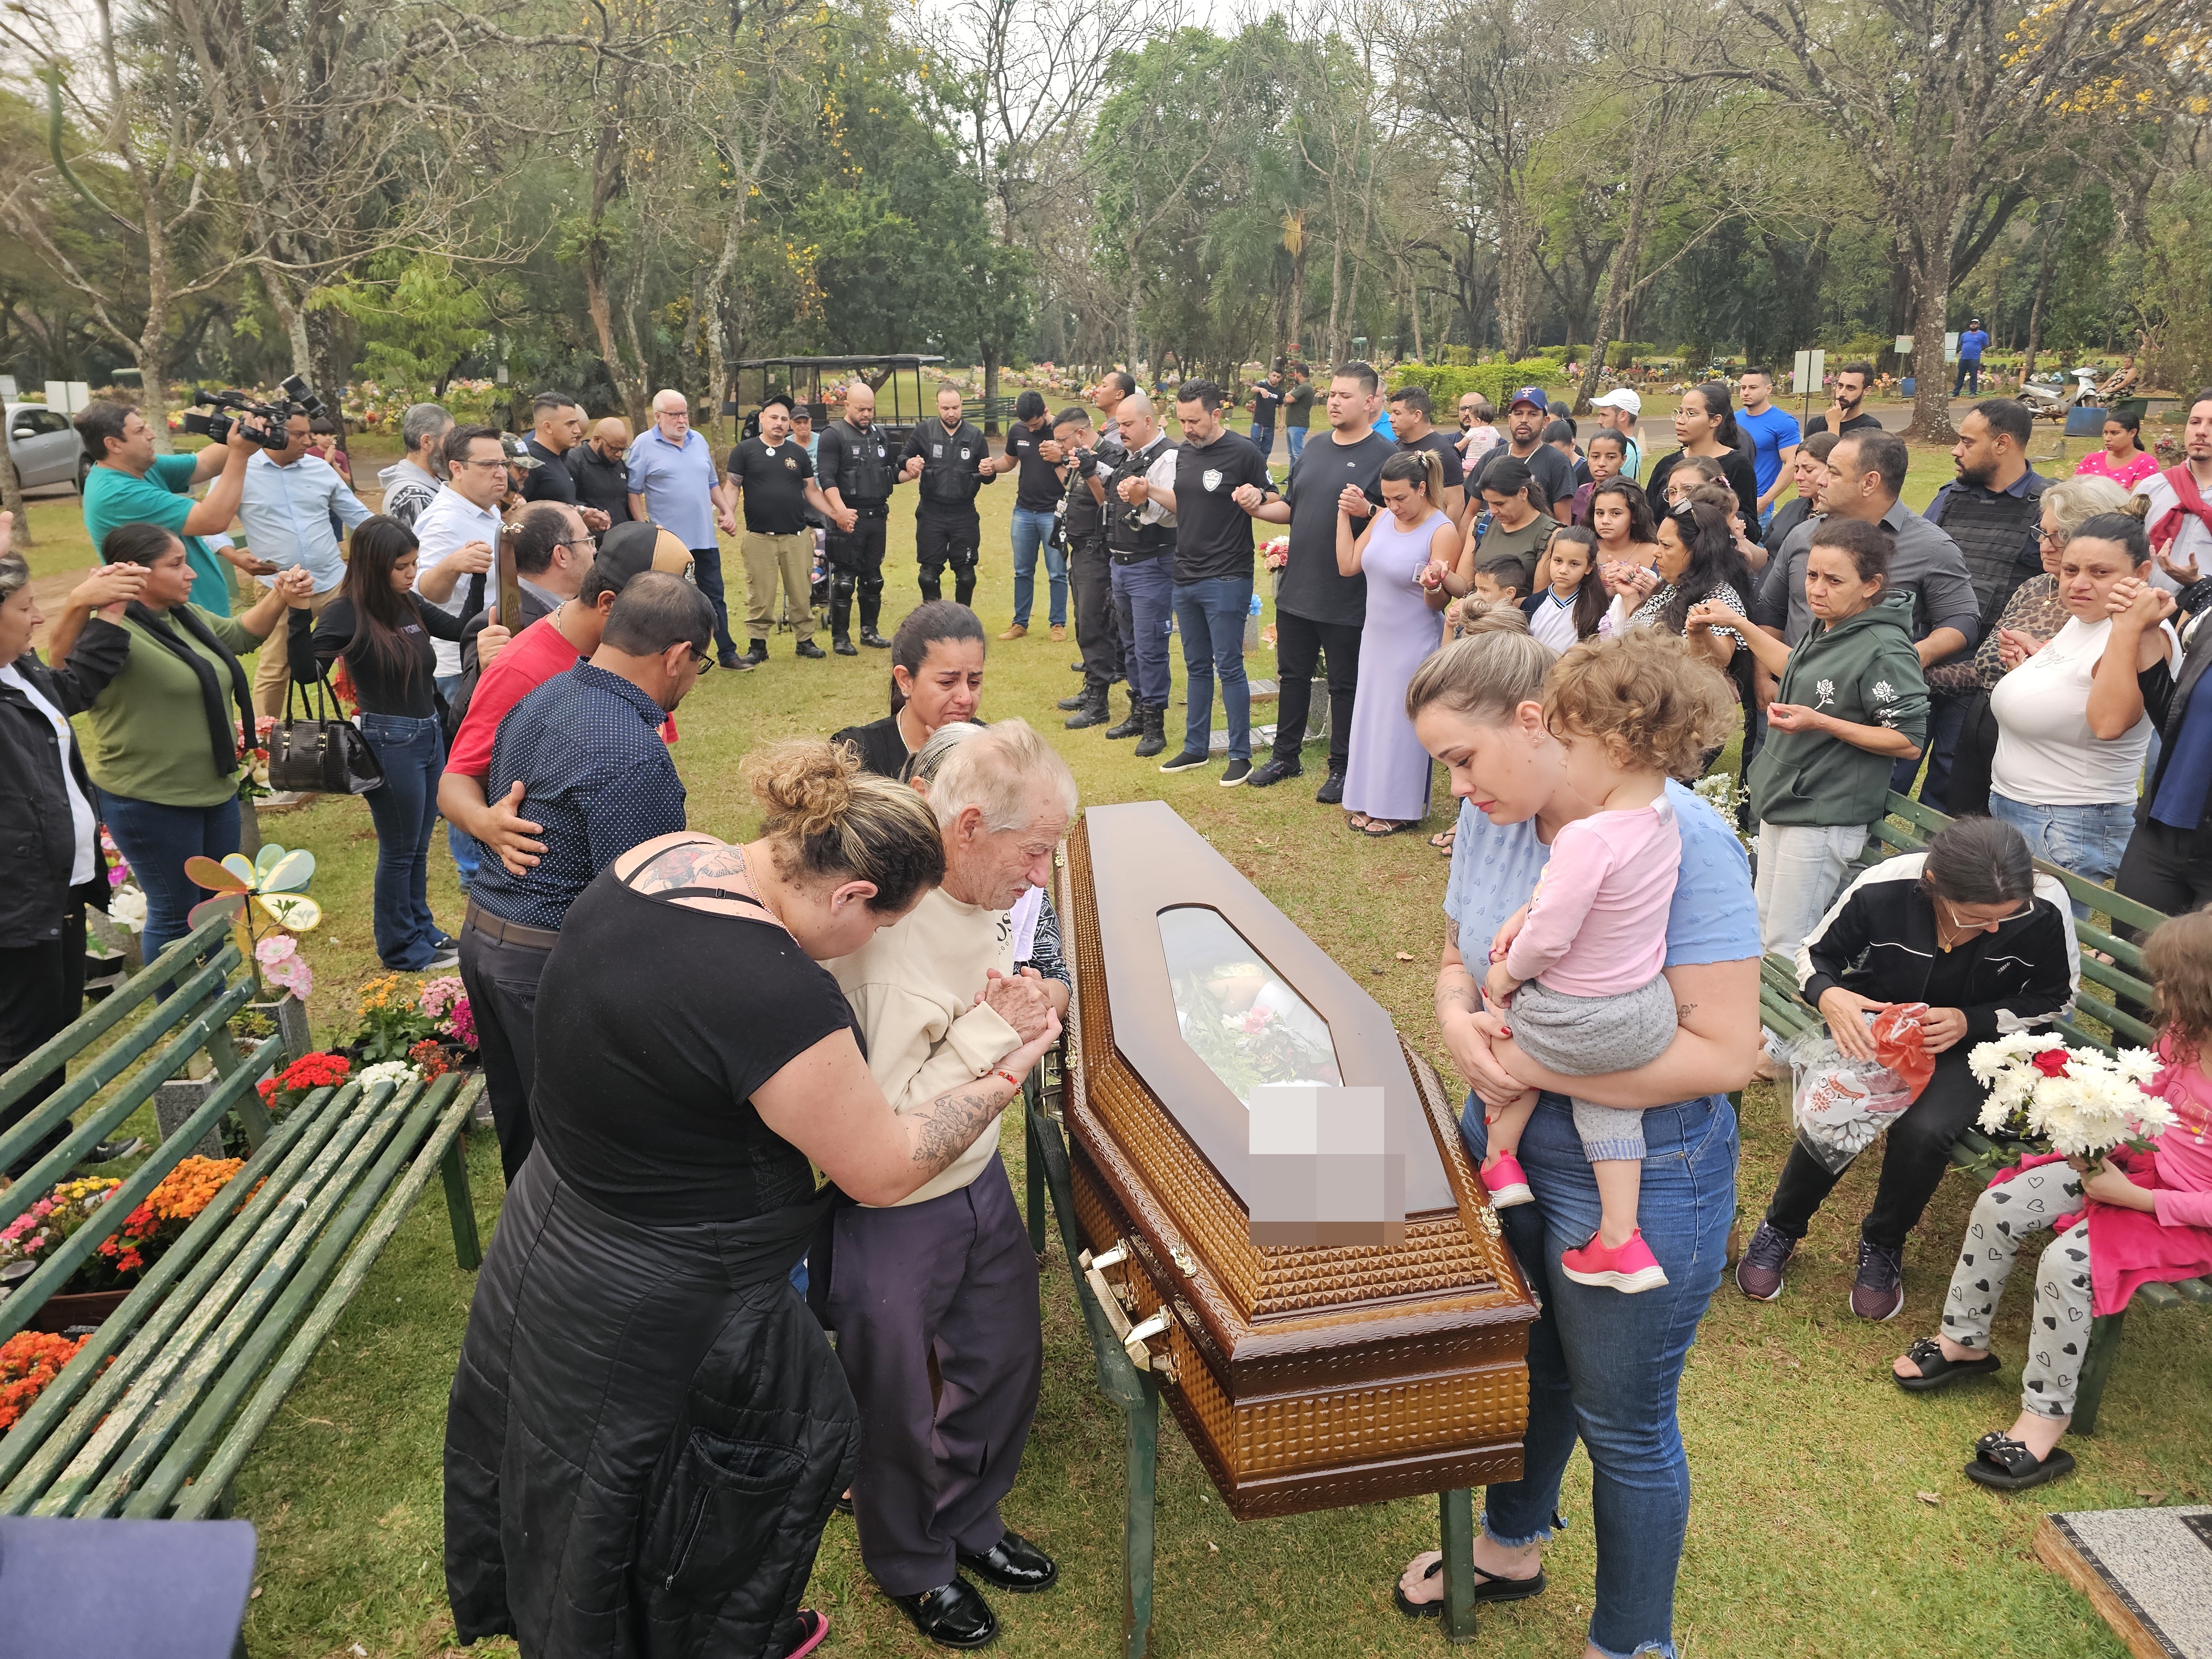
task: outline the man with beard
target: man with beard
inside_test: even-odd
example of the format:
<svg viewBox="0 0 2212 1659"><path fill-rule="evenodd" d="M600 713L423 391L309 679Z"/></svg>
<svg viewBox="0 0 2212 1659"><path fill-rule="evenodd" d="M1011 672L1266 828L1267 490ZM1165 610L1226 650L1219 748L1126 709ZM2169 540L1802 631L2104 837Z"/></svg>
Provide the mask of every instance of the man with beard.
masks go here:
<svg viewBox="0 0 2212 1659"><path fill-rule="evenodd" d="M884 586L882 573L890 498L899 476L888 453L888 441L874 424L875 392L864 381L856 379L847 386L843 415L823 433L817 453L817 480L828 507L825 554L830 574L830 617L834 650L840 655L857 655L847 630L857 595L861 645L888 649L891 642L878 631Z"/></svg>
<svg viewBox="0 0 2212 1659"><path fill-rule="evenodd" d="M937 393L937 420L916 424L902 453L901 479L921 481L915 528L920 592L926 602L941 598L941 577L947 563L952 568L956 600L963 605L972 603L981 537L980 518L974 502L981 487L995 481L999 470L982 431L964 420L961 392L947 385Z"/></svg>
<svg viewBox="0 0 2212 1659"><path fill-rule="evenodd" d="M1876 416L1863 411L1863 398L1875 377L1871 363L1856 362L1844 365L1836 373L1833 392L1834 401L1827 410L1813 416L1805 428L1806 435L1831 431L1838 436L1863 428L1880 428L1880 422Z"/></svg>

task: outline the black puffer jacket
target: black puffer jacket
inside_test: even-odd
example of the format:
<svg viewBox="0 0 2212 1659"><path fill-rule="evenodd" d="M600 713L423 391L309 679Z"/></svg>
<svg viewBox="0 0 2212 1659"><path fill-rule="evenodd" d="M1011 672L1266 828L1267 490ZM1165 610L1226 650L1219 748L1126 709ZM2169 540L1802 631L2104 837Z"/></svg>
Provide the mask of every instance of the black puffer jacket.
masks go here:
<svg viewBox="0 0 2212 1659"><path fill-rule="evenodd" d="M1923 993L1938 952L1934 905L1920 882L1924 854L1885 860L1857 878L1798 950L1796 971L1802 998L1815 1006L1827 989L1837 987L1889 1003L1925 1000ZM1962 945L1972 998L1960 1003L1967 1022L1966 1042L1978 1042L2062 1015L2070 1007L2079 986L2079 957L2063 888L2054 878L2039 874L2027 913Z"/></svg>
<svg viewBox="0 0 2212 1659"><path fill-rule="evenodd" d="M18 688L0 683L0 859L10 878L0 885L0 948L21 948L59 939L70 905L88 902L105 910L108 887L96 856L93 880L72 890L70 881L76 850L75 824L65 787L58 738L48 717ZM92 701L66 669L54 671L28 652L13 665L64 716L82 712ZM69 757L70 775L97 816L97 799L74 741Z"/></svg>

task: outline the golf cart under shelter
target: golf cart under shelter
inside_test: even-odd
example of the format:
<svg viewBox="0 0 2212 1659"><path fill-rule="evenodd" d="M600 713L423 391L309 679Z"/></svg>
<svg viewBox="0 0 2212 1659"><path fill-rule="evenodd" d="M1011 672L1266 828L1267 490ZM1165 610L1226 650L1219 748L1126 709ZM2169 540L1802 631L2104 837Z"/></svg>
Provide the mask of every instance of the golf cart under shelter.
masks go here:
<svg viewBox="0 0 2212 1659"><path fill-rule="evenodd" d="M923 368L944 362L942 356L909 354L882 356L791 356L740 361L737 365L732 395L720 412L741 418L741 436L757 433L757 411L771 392L781 392L812 410L817 431L842 416L845 385L858 378L877 392L876 424L896 443L902 443L914 425L934 409L935 387L925 384Z"/></svg>

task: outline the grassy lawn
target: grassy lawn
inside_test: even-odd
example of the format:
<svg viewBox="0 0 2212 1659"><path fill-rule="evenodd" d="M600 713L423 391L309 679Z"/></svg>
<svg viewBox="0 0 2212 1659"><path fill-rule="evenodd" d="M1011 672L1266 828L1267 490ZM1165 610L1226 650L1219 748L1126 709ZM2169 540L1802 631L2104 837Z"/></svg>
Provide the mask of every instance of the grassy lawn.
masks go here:
<svg viewBox="0 0 2212 1659"><path fill-rule="evenodd" d="M2178 1502L2212 1497L2212 1393L2204 1387L2212 1316L2197 1307L2136 1316L2079 1476L2051 1492L2007 1503L1960 1476L1973 1437L2012 1419L2017 1370L1923 1401L1886 1381L1887 1359L1931 1324L1973 1190L1948 1177L1907 1250L1908 1311L1896 1324L1869 1328L1845 1307L1857 1222L1872 1199L1871 1169L1848 1176L1797 1257L1784 1300L1760 1307L1724 1286L1690 1357L1682 1415L1697 1491L1677 1606L1676 1640L1689 1659L1776 1655L2121 1656L2124 1651L2086 1602L2033 1559L2028 1540L2043 1510L2132 1506L2148 1491ZM442 1588L440 1462L445 1402L473 1281L455 1267L434 1193L403 1229L238 1480L234 1510L259 1525L262 1567L246 1636L257 1656L434 1656L453 1642ZM1164 798L1371 991L1441 1066L1429 1006L1445 865L1418 835L1363 843L1304 789L1220 791L1211 770L1168 778L1096 732L1063 732L1052 702L1073 690L1073 646L1048 640L1042 592L1030 639L991 648L986 716L1030 718L1066 755L1088 803ZM1270 1522L1233 1523L1172 1422L1162 1432L1156 1652L1165 1656L1410 1654L1441 1645L1435 1625L1410 1626L1390 1606L1390 1585L1407 1556L1435 1543L1435 1505L1425 1498ZM1118 1650L1121 1423L1097 1392L1055 1235L1044 1284L1048 1360L1042 1407L1007 1518L1060 1558L1063 1583L1041 1598L998 1597L1006 1653L1105 1655ZM753 827L735 763L756 743L874 717L884 708L884 654L800 663L783 635L761 672L709 674L682 710L677 757L695 826L735 839ZM319 1032L338 1026L351 988L376 970L368 921L374 840L366 807L349 798L264 818L267 837L315 850L325 925L310 939ZM1587 1464L1576 1461L1546 1596L1483 1615L1486 1651L1529 1656L1579 1654L1594 1580ZM810 1599L834 1618L830 1652L933 1652L866 1580L849 1520L831 1518ZM1741 1208L1756 1217L1790 1143L1784 1109L1758 1086L1745 1097ZM1006 484L986 492L981 616L994 635L1010 617ZM886 626L915 602L911 518L903 499L892 521ZM42 575L69 556L73 501L34 507ZM495 1228L501 1176L489 1134L471 1146L481 1224ZM1999 1353L2018 1357L2026 1337L2026 1284L2015 1286L1995 1334ZM1921 504L1952 470L1942 451L1917 453L1907 499ZM461 921L450 861L432 855L432 902L449 930ZM1008 1127L1004 1147L1019 1192L1020 1133Z"/></svg>

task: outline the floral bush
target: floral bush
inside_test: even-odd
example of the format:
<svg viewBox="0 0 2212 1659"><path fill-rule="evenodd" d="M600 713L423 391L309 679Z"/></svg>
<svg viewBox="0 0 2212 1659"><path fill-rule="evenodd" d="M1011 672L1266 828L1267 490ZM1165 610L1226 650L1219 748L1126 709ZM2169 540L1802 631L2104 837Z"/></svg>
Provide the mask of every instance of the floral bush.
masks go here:
<svg viewBox="0 0 2212 1659"><path fill-rule="evenodd" d="M327 1052L316 1052L300 1057L275 1077L264 1079L256 1086L272 1118L279 1121L317 1088L342 1086L352 1073L352 1062L345 1056Z"/></svg>
<svg viewBox="0 0 2212 1659"><path fill-rule="evenodd" d="M88 1279L107 1278L118 1285L131 1281L153 1263L222 1190L244 1164L240 1158L214 1159L196 1156L183 1159L129 1215L118 1232L101 1243L86 1265ZM106 1284L92 1283L87 1288L108 1288Z"/></svg>
<svg viewBox="0 0 2212 1659"><path fill-rule="evenodd" d="M362 987L356 1009L361 1024L350 1044L368 1064L405 1060L425 1042L452 1042L473 1049L477 1040L473 1017L461 980L449 975L418 982L410 994L401 975L392 974L373 979Z"/></svg>
<svg viewBox="0 0 2212 1659"><path fill-rule="evenodd" d="M435 1023L437 1034L442 1038L473 1050L478 1044L472 1012L463 983L457 976L446 975L424 981L419 993L417 1006Z"/></svg>
<svg viewBox="0 0 2212 1659"><path fill-rule="evenodd" d="M0 1271L23 1261L37 1264L51 1257L57 1248L85 1224L122 1183L112 1178L88 1178L62 1182L0 1231Z"/></svg>
<svg viewBox="0 0 2212 1659"><path fill-rule="evenodd" d="M43 1390L56 1379L89 1338L70 1339L46 1332L25 1331L0 1344L0 1434L4 1434L27 1412Z"/></svg>

